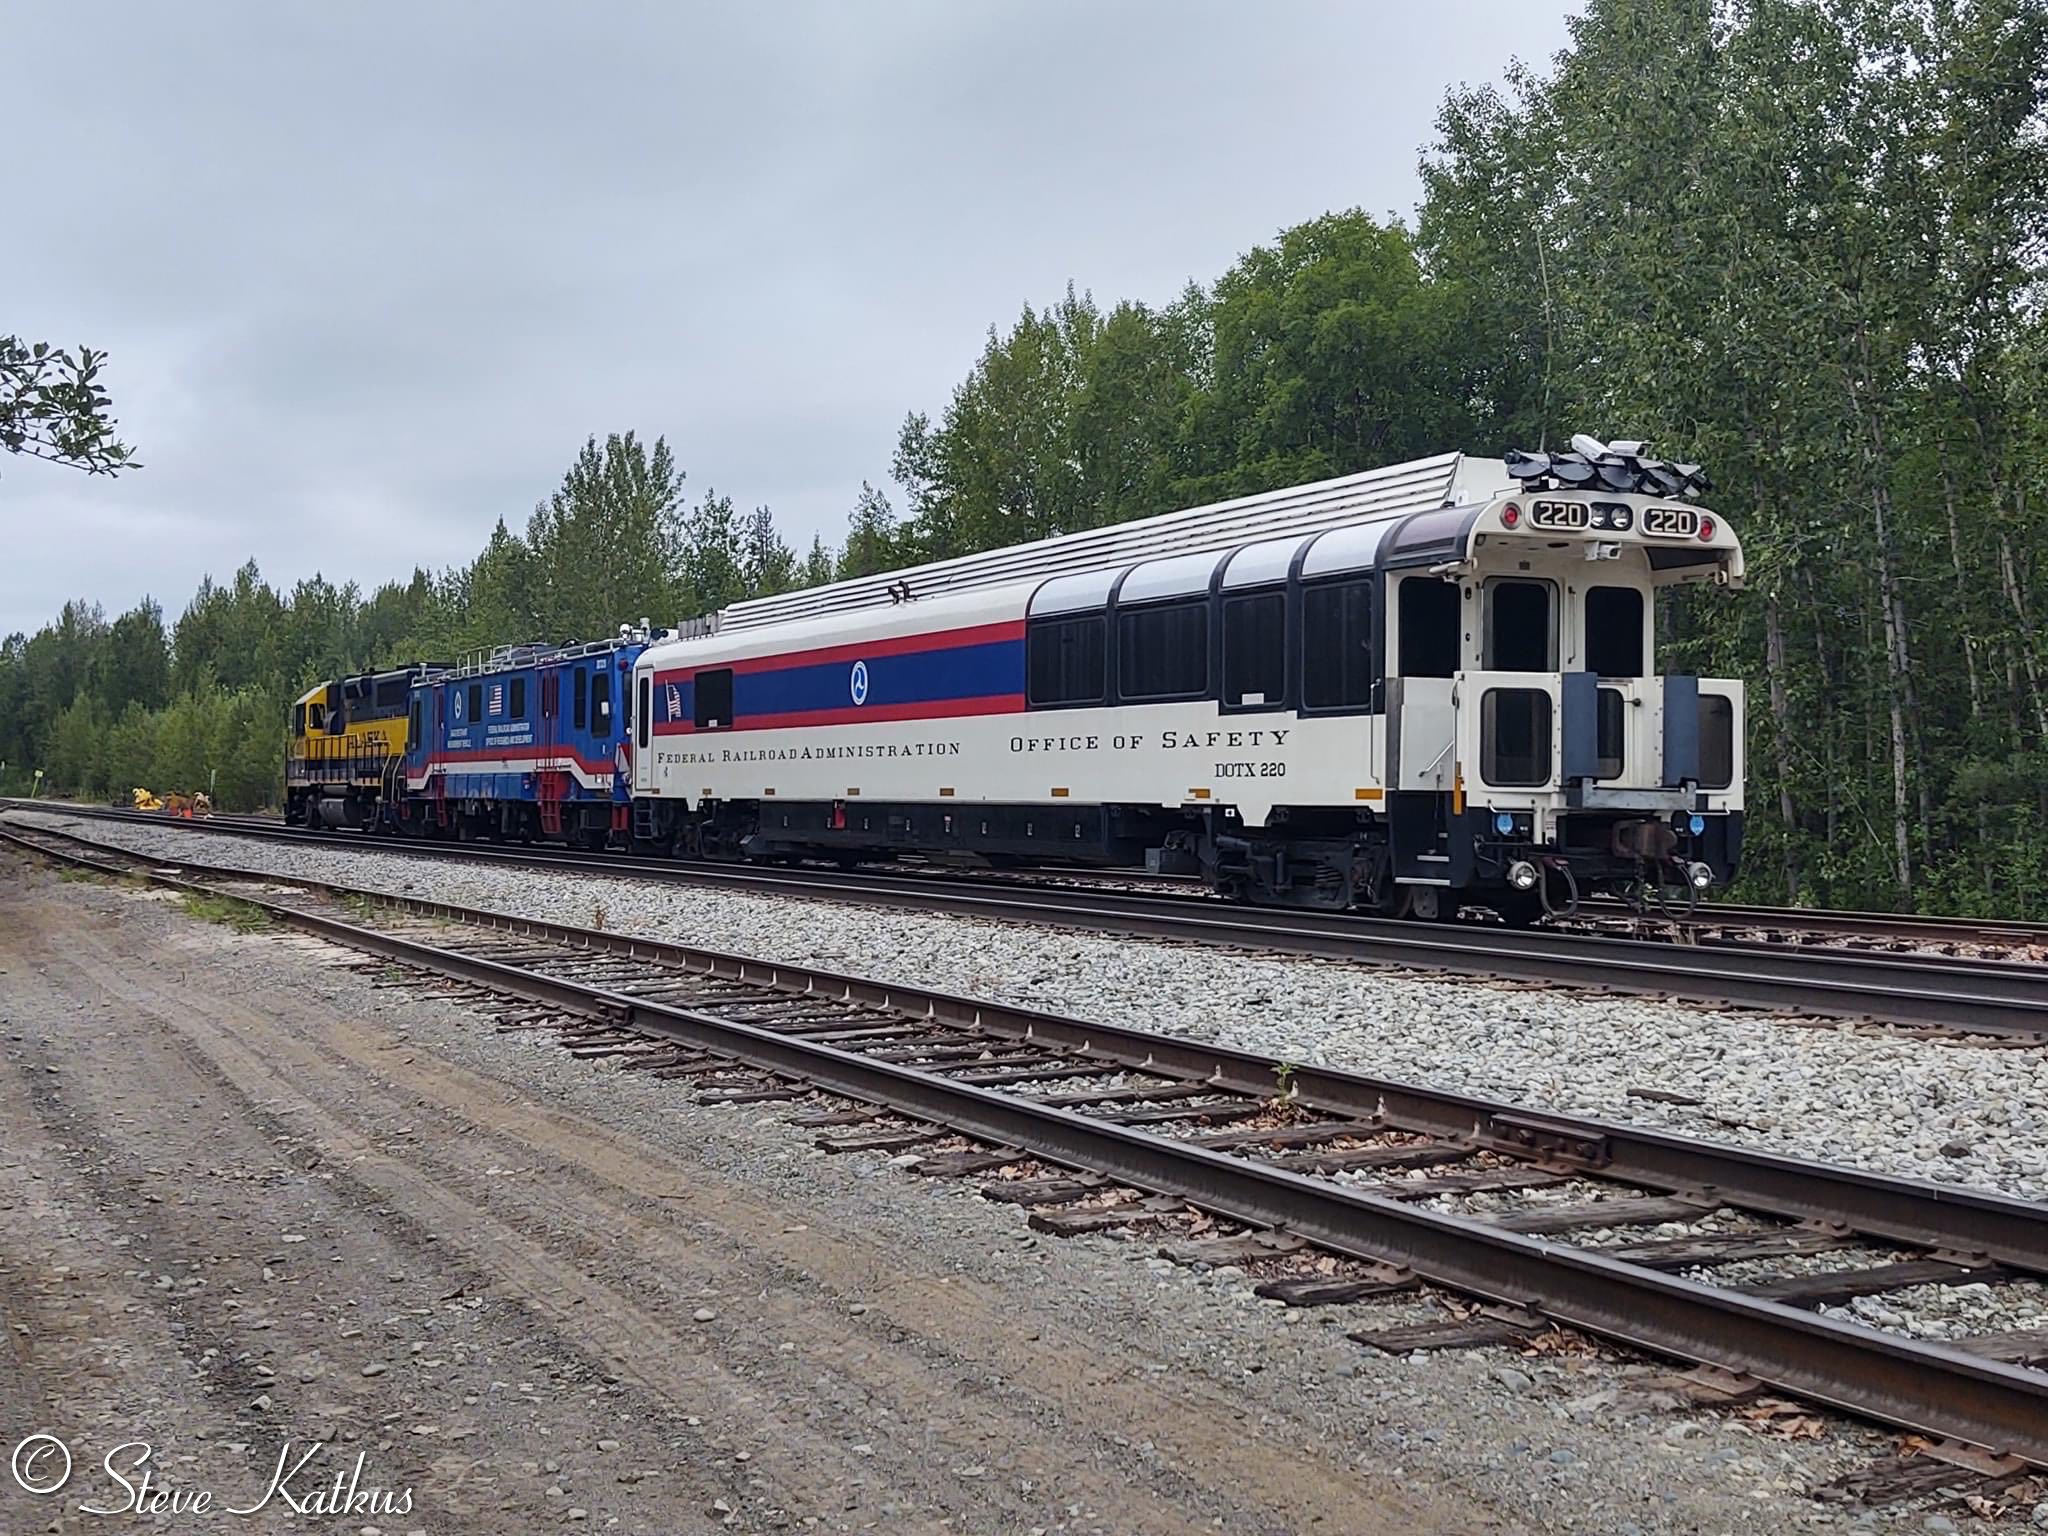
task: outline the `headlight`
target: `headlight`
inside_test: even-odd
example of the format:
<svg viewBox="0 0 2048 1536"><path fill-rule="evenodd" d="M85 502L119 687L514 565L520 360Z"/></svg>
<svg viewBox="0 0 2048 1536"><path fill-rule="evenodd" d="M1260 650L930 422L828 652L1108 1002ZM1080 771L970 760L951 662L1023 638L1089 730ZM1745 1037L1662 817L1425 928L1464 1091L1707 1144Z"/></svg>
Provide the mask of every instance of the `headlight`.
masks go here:
<svg viewBox="0 0 2048 1536"><path fill-rule="evenodd" d="M1687 876L1693 888L1700 891L1706 890L1713 882L1713 870L1703 862L1695 862L1687 865Z"/></svg>
<svg viewBox="0 0 2048 1536"><path fill-rule="evenodd" d="M1613 529L1619 531L1626 531L1632 527L1633 519L1633 510L1625 505L1618 505L1613 509L1609 526Z"/></svg>
<svg viewBox="0 0 2048 1536"><path fill-rule="evenodd" d="M1539 878L1539 873L1535 865L1527 861L1517 861L1508 870L1507 877L1510 884L1517 890L1528 891L1535 887Z"/></svg>

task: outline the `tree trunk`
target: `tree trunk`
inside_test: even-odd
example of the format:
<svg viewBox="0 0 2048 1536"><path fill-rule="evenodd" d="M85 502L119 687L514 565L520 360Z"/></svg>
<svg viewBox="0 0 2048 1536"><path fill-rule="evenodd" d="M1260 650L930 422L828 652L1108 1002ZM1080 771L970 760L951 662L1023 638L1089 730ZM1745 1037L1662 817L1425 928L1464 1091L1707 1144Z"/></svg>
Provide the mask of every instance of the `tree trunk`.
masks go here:
<svg viewBox="0 0 2048 1536"><path fill-rule="evenodd" d="M1874 407L1866 408L1862 386L1871 374L1868 330L1859 322L1856 338L1863 366L1862 378L1846 369L1847 392L1862 432L1862 454L1869 479L1874 533L1877 545L1880 607L1889 671L1887 694L1893 790L1893 838L1899 896L1909 909L1912 903L1913 871L1910 827L1912 790L1908 745L1909 717L1917 713L1912 690L1910 640L1898 577L1898 561L1893 532L1895 518L1885 460L1886 447L1882 426Z"/></svg>
<svg viewBox="0 0 2048 1536"><path fill-rule="evenodd" d="M1777 766L1780 817L1784 828L1783 868L1788 904L1797 904L1802 883L1799 850L1800 830L1792 788L1792 764L1789 748L1793 731L1786 678L1785 644L1778 596L1774 590L1766 599L1766 663Z"/></svg>
<svg viewBox="0 0 2048 1536"><path fill-rule="evenodd" d="M2032 628L2026 599L2008 531L2002 526L1999 533L1999 559L2002 590L2014 612L2016 624L2015 649L2027 679L2041 742L2048 745L2048 702L2044 697L2033 642Z"/></svg>
<svg viewBox="0 0 2048 1536"><path fill-rule="evenodd" d="M1956 600L1955 615L1966 662L1970 701L1970 715L1973 723L1981 719L1983 704L1977 657L1978 646L1971 621L1972 595L1963 562L1954 484L1949 464L1945 440L1938 445L1950 553Z"/></svg>

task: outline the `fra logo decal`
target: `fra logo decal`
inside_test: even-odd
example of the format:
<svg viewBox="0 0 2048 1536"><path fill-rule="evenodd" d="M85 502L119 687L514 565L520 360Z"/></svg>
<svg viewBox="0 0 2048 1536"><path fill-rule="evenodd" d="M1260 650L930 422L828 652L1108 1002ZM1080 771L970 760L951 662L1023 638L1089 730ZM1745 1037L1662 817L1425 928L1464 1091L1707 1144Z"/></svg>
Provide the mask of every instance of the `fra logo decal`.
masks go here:
<svg viewBox="0 0 2048 1536"><path fill-rule="evenodd" d="M869 672L865 661L856 661L852 666L849 683L851 700L855 706L863 705L868 697L870 684Z"/></svg>

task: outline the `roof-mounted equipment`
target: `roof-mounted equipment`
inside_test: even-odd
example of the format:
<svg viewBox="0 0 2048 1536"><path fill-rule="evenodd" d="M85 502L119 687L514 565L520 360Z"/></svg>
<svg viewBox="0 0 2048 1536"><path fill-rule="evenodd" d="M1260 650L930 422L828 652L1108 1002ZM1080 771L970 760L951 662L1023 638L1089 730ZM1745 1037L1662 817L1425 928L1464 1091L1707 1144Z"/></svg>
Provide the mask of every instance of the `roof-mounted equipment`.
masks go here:
<svg viewBox="0 0 2048 1536"><path fill-rule="evenodd" d="M1626 440L1604 443L1586 434L1574 434L1571 451L1558 453L1511 451L1504 458L1507 473L1530 491L1586 489L1679 498L1714 489L1700 465L1669 462L1648 457L1643 441Z"/></svg>

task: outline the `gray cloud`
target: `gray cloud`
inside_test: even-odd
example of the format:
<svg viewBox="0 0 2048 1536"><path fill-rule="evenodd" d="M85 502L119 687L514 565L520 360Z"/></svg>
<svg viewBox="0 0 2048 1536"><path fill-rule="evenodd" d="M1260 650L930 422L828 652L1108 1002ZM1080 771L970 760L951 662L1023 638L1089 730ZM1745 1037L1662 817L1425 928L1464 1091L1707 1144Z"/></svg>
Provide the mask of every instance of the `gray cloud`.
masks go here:
<svg viewBox="0 0 2048 1536"><path fill-rule="evenodd" d="M1351 3L891 3L700 9L673 5L55 6L0 0L17 122L30 124L33 171L16 171L15 228L0 246L0 330L110 349L109 388L147 468L111 482L13 458L0 463L0 633L41 623L71 594L123 608L150 591L175 614L205 570L223 576L252 554L272 579L378 580L469 558L499 515L518 526L588 433L632 428L674 443L692 484L773 506L793 542L838 534L862 478L883 480L903 413L940 409L993 323L1057 297L1069 278L1100 296L1165 300L1287 224L1345 205L1405 213L1418 195L1414 165L1443 89L1562 46L1563 18L1538 0L1444 0L1428 9Z"/></svg>

